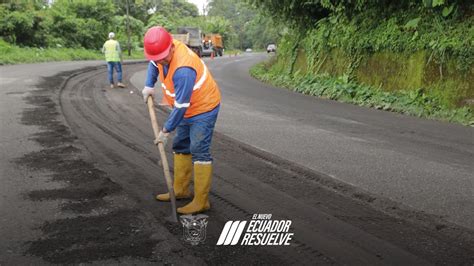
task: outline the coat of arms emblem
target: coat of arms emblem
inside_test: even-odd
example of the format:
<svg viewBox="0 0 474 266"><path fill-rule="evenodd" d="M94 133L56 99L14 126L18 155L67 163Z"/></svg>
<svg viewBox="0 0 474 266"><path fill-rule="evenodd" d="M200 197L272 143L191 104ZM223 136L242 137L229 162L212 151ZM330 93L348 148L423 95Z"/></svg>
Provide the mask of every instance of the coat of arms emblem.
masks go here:
<svg viewBox="0 0 474 266"><path fill-rule="evenodd" d="M203 214L199 214L194 216L192 215L184 215L180 216L180 220L183 226L183 232L184 240L188 242L192 245L197 245L205 241L206 235L206 231L208 222L207 220L208 216Z"/></svg>

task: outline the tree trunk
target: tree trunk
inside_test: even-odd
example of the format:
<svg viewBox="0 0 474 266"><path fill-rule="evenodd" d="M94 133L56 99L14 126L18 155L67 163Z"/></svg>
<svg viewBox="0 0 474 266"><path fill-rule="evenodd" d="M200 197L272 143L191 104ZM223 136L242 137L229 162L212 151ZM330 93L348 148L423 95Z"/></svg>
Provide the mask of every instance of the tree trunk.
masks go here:
<svg viewBox="0 0 474 266"><path fill-rule="evenodd" d="M127 23L127 28L128 46L128 56L131 56L131 35L130 28L129 11L129 0L126 1L126 5Z"/></svg>

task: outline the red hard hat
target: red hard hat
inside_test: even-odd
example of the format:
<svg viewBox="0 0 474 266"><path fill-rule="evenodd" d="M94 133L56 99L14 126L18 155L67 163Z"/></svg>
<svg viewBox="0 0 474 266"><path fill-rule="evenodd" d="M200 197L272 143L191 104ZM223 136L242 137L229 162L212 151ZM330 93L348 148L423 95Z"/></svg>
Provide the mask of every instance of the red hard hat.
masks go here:
<svg viewBox="0 0 474 266"><path fill-rule="evenodd" d="M167 57L169 53L171 47L172 41L172 36L162 27L156 26L147 30L147 31L144 37L144 51L145 57L149 60L158 61L163 59Z"/></svg>

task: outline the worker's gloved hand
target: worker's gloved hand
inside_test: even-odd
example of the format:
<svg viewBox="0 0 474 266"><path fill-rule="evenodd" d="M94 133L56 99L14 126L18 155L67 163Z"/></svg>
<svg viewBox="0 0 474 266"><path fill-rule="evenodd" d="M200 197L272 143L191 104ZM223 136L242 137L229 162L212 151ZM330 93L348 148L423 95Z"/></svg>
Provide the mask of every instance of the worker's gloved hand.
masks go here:
<svg viewBox="0 0 474 266"><path fill-rule="evenodd" d="M143 90L142 89L142 93L145 103L146 103L149 96L152 96L150 97L154 98L155 92L154 88L145 86Z"/></svg>
<svg viewBox="0 0 474 266"><path fill-rule="evenodd" d="M165 133L162 131L161 130L158 136L154 141L154 144L157 145L160 143L163 143L164 147L166 144L169 133Z"/></svg>

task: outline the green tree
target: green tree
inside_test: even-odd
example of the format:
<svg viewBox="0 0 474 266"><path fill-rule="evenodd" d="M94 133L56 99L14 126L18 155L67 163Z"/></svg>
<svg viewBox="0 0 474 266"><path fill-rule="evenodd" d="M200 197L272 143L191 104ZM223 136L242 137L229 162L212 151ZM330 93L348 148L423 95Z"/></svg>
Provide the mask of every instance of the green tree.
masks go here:
<svg viewBox="0 0 474 266"><path fill-rule="evenodd" d="M220 16L237 21L233 18L235 18L239 15L236 14L240 11L239 9L239 3L242 1L226 0L210 0L209 2L208 0L207 11L207 15L210 16Z"/></svg>
<svg viewBox="0 0 474 266"><path fill-rule="evenodd" d="M23 46L33 46L42 47L47 45L47 40L43 36L48 35L48 26L51 24L49 18L44 10L45 6L34 3L10 3L8 4L0 4L0 36L8 42Z"/></svg>
<svg viewBox="0 0 474 266"><path fill-rule="evenodd" d="M147 28L158 25L164 27L170 31L175 31L177 26L181 26L196 25L195 23L201 24L202 20L199 16L197 7L193 4L183 0L163 0L160 5L153 6L153 7L149 9L153 12L151 16L148 20L146 24ZM187 22L192 20L192 23L186 24L182 24Z"/></svg>
<svg viewBox="0 0 474 266"><path fill-rule="evenodd" d="M126 45L128 42L127 27L126 25L127 21L127 17L124 15L120 16L115 16L112 21L112 25L110 31L116 33L117 39L120 43L122 47L122 51L126 49ZM129 16L130 23L131 43L132 49L138 49L141 45L144 32L145 28L144 24L142 21L131 16Z"/></svg>
<svg viewBox="0 0 474 266"><path fill-rule="evenodd" d="M218 33L223 36L224 40L229 38L232 30L232 26L230 21L223 17L217 16L207 16L205 22L205 27L202 29L207 33Z"/></svg>
<svg viewBox="0 0 474 266"><path fill-rule="evenodd" d="M115 16L116 15L120 16L126 14L126 6L128 2L129 8L129 15L141 21L146 24L146 23L152 14L148 11L162 4L162 0L114 0L113 2L116 8Z"/></svg>
<svg viewBox="0 0 474 266"><path fill-rule="evenodd" d="M200 15L197 8L195 5L184 0L163 0L162 4L155 7L155 14L160 14L174 21L180 18L189 17L196 17Z"/></svg>
<svg viewBox="0 0 474 266"><path fill-rule="evenodd" d="M165 28L169 31L173 31L175 28L175 24L169 19L163 15L159 13L155 13L148 21L146 28L148 29L149 28L155 26L161 26Z"/></svg>
<svg viewBox="0 0 474 266"><path fill-rule="evenodd" d="M245 30L246 36L246 40L243 41L247 43L245 44L251 43L251 47L256 48L266 48L267 45L271 43L276 44L281 37L284 30L284 27L280 24L276 22L270 17L258 14L249 22Z"/></svg>
<svg viewBox="0 0 474 266"><path fill-rule="evenodd" d="M51 28L52 35L58 40L62 40L63 45L67 47L83 47L89 49L99 49L102 45L105 38L112 25L112 21L114 17L115 7L110 1L69 1L63 0L61 1L55 1L51 8L51 13L54 27Z"/></svg>
<svg viewBox="0 0 474 266"><path fill-rule="evenodd" d="M241 49L250 48L264 48L268 43L277 41L280 37L281 25L273 21L267 16L263 16L255 8L244 1L222 0L210 0L208 7L208 17L222 17L230 22L230 28L228 28L228 39L232 47Z"/></svg>
<svg viewBox="0 0 474 266"><path fill-rule="evenodd" d="M263 10L268 14L293 26L297 26L303 28L314 24L321 19L328 17L332 13L345 14L348 18L367 9L378 10L377 14L383 16L391 13L395 10L405 9L406 10L417 10L421 14L428 10L446 14L450 13L449 9L453 10L455 5L463 7L457 10L472 16L472 11L473 2L469 0L401 0L397 1L383 0L307 0L303 1L289 0L248 0L246 1Z"/></svg>

